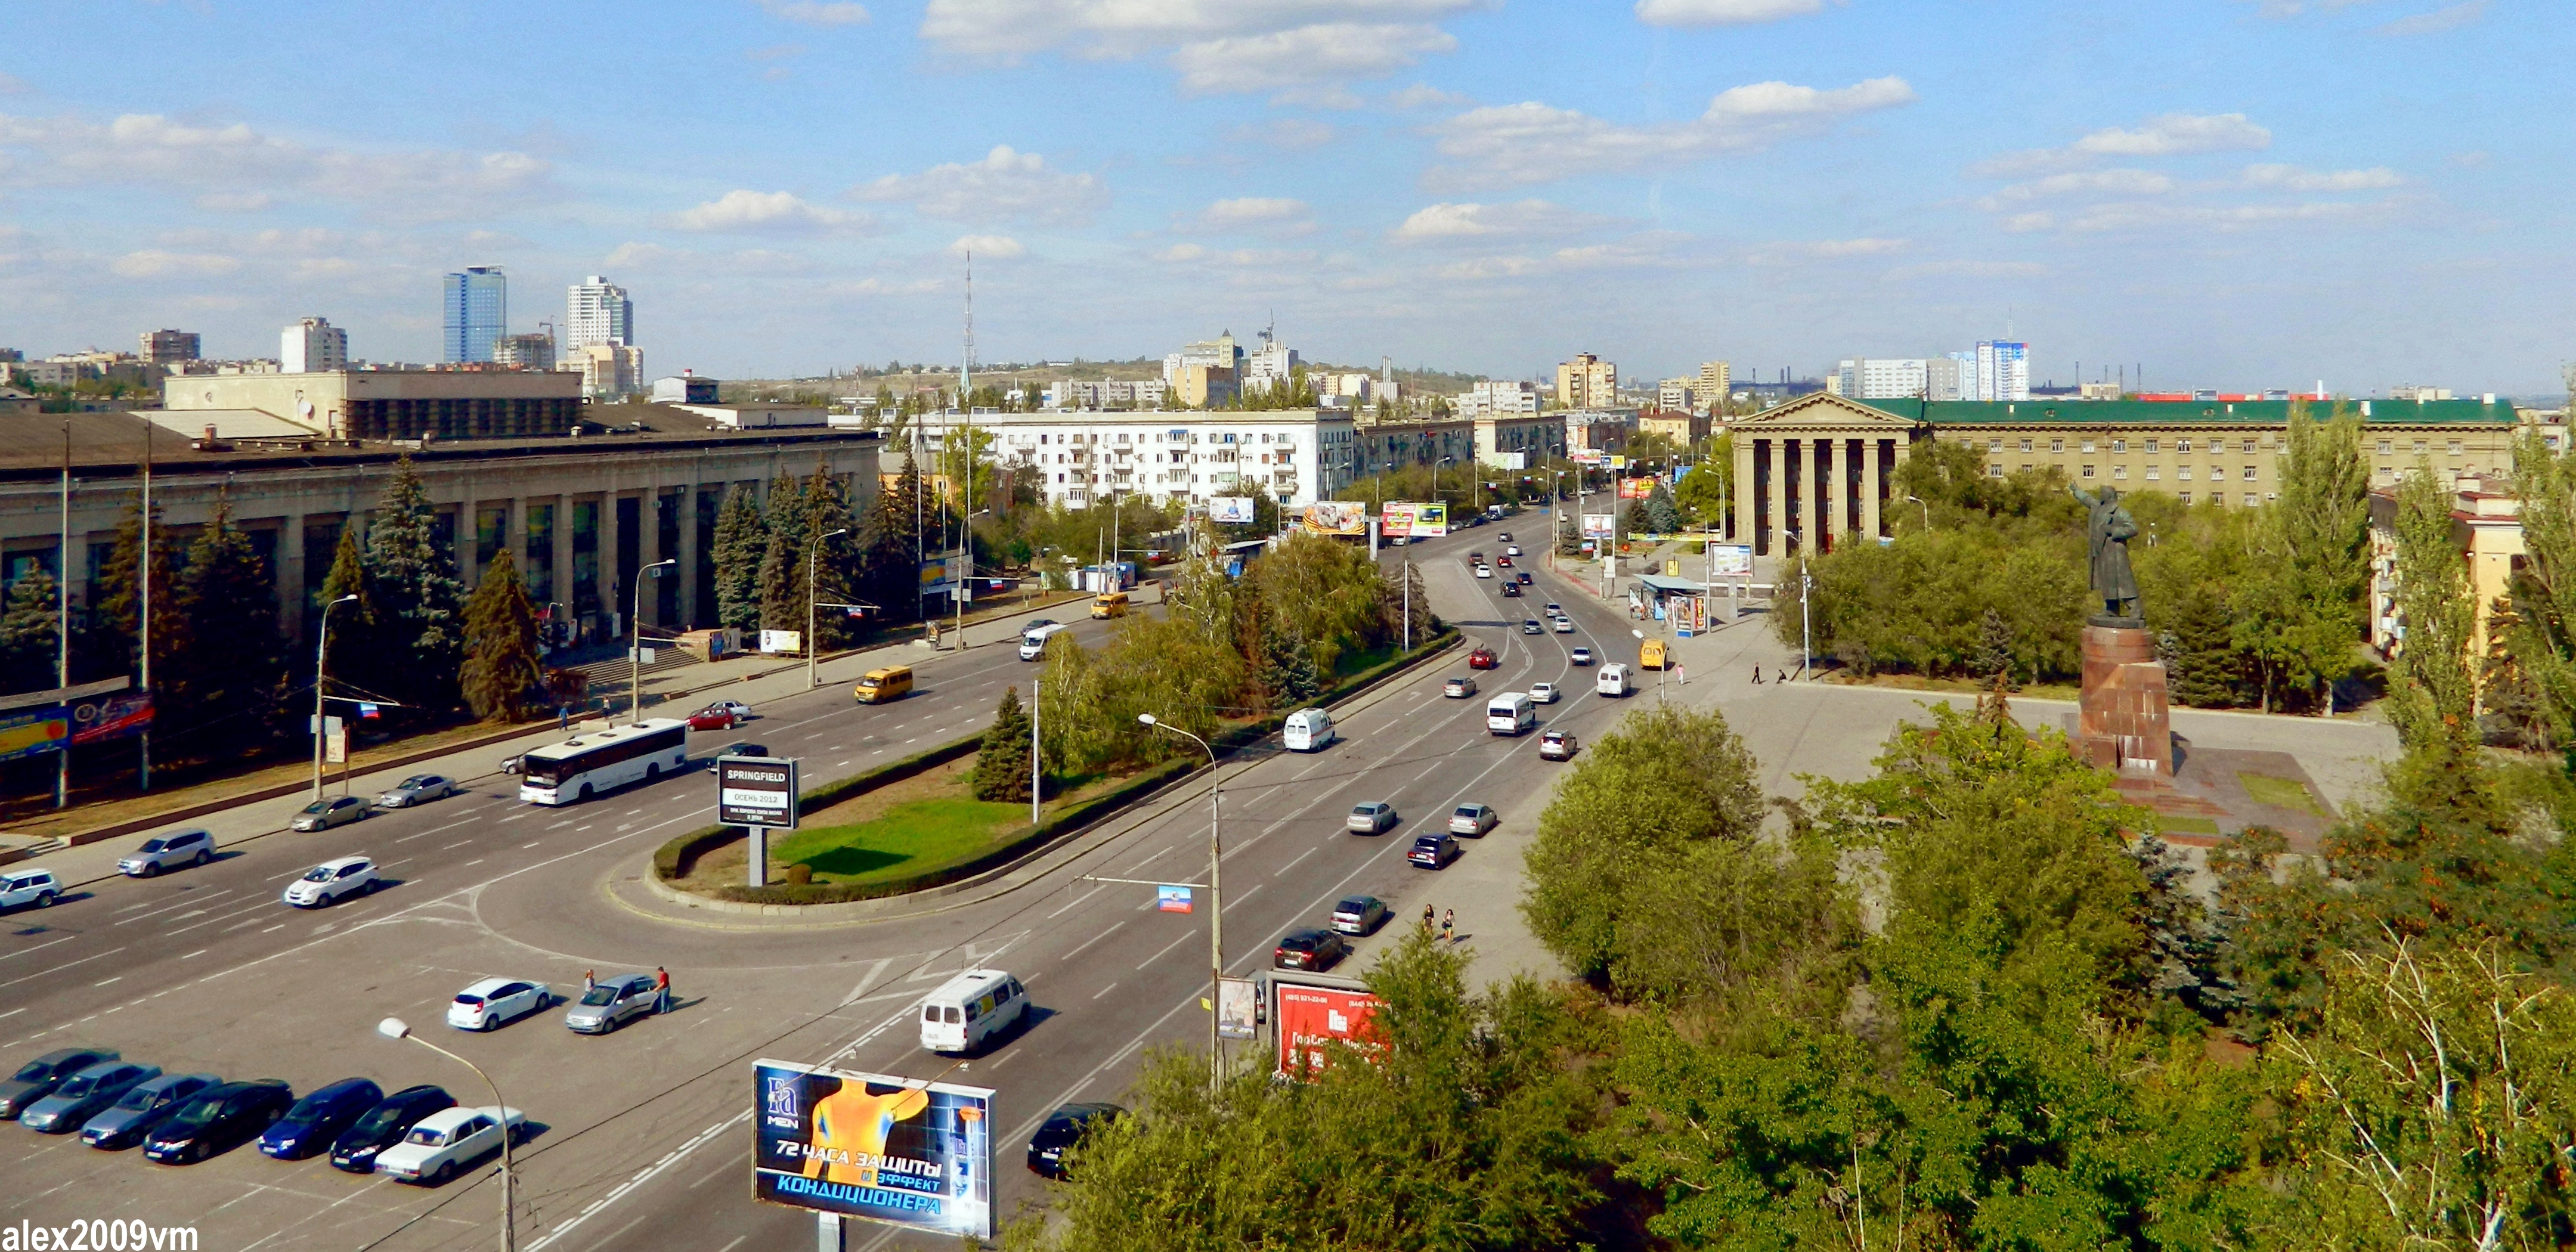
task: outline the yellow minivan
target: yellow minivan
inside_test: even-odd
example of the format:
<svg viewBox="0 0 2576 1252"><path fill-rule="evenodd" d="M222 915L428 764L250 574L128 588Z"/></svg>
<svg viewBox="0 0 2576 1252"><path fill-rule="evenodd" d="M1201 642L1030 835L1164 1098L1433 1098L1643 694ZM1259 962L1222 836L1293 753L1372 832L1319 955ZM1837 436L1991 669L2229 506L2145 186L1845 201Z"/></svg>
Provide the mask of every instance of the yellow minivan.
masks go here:
<svg viewBox="0 0 2576 1252"><path fill-rule="evenodd" d="M1656 638L1647 638L1640 643L1639 669L1660 670L1666 668L1667 652L1666 641Z"/></svg>
<svg viewBox="0 0 2576 1252"><path fill-rule="evenodd" d="M897 666L868 671L855 685L853 694L856 700L863 703L883 703L906 696L913 690L913 672L909 667Z"/></svg>
<svg viewBox="0 0 2576 1252"><path fill-rule="evenodd" d="M1097 594L1091 606L1090 616L1095 619L1103 619L1126 616L1129 604L1129 595L1122 590Z"/></svg>

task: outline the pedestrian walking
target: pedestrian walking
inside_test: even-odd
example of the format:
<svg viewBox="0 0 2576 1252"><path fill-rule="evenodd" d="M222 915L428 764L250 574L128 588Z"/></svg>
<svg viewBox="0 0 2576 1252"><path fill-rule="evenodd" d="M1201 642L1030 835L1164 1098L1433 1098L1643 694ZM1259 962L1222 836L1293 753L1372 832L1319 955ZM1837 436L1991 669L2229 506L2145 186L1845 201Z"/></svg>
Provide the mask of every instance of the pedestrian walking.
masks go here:
<svg viewBox="0 0 2576 1252"><path fill-rule="evenodd" d="M1442 941L1454 944L1455 940L1455 921L1454 908L1444 911L1440 928L1440 937Z"/></svg>
<svg viewBox="0 0 2576 1252"><path fill-rule="evenodd" d="M1774 682L1783 683L1788 682L1789 678L1784 668L1777 673Z"/></svg>
<svg viewBox="0 0 2576 1252"><path fill-rule="evenodd" d="M568 706L559 704L558 709L558 730L568 729Z"/></svg>
<svg viewBox="0 0 2576 1252"><path fill-rule="evenodd" d="M1753 666L1752 675L1752 681L1753 685L1762 685L1764 681L1760 674L1760 666L1758 662Z"/></svg>
<svg viewBox="0 0 2576 1252"><path fill-rule="evenodd" d="M1685 667L1677 663L1673 668L1676 680L1679 685L1687 686L1687 677Z"/></svg>
<svg viewBox="0 0 2576 1252"><path fill-rule="evenodd" d="M669 1012L670 1007L670 980L666 968L656 966L656 984L657 996L654 1010L657 1014Z"/></svg>
<svg viewBox="0 0 2576 1252"><path fill-rule="evenodd" d="M584 976L585 995L596 987L595 970L586 970Z"/></svg>
<svg viewBox="0 0 2576 1252"><path fill-rule="evenodd" d="M1427 937L1433 933L1436 916L1434 906L1426 904L1422 913L1421 924L1424 933Z"/></svg>

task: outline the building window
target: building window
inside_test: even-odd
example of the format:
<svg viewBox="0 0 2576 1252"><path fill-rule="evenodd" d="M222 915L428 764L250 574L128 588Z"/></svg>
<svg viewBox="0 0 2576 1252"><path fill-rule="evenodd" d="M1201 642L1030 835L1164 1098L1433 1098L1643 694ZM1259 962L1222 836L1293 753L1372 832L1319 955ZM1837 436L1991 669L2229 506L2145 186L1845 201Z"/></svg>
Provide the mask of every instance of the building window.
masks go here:
<svg viewBox="0 0 2576 1252"><path fill-rule="evenodd" d="M2088 454L2093 453L2096 449L2094 440L2090 439L2081 440L2080 447L2081 452Z"/></svg>
<svg viewBox="0 0 2576 1252"><path fill-rule="evenodd" d="M2392 441L2387 439L2380 439L2377 444L2378 455L2387 456L2392 454Z"/></svg>
<svg viewBox="0 0 2576 1252"><path fill-rule="evenodd" d="M2258 467L2251 465L2243 467L2242 476L2245 481L2256 481L2258 474Z"/></svg>
<svg viewBox="0 0 2576 1252"><path fill-rule="evenodd" d="M2192 493L2189 491L2183 491L2178 494L2179 503L2187 505L2192 504Z"/></svg>
<svg viewBox="0 0 2576 1252"><path fill-rule="evenodd" d="M2144 440L2143 451L2149 454L2155 454L2158 450L2158 440L2151 438Z"/></svg>
<svg viewBox="0 0 2576 1252"><path fill-rule="evenodd" d="M2064 440L2061 438L2050 440L2050 452L2061 454L2065 451Z"/></svg>
<svg viewBox="0 0 2576 1252"><path fill-rule="evenodd" d="M2128 451L2127 441L2124 439L2112 441L2112 451L2115 453L2124 453Z"/></svg>
<svg viewBox="0 0 2576 1252"><path fill-rule="evenodd" d="M2019 452L2028 453L2033 451L2033 441L2028 438L2024 438L2019 441Z"/></svg>
<svg viewBox="0 0 2576 1252"><path fill-rule="evenodd" d="M1989 465L1988 470L1989 477L1994 478L1999 478L2004 476L2004 467L1999 463Z"/></svg>
<svg viewBox="0 0 2576 1252"><path fill-rule="evenodd" d="M2422 456L2428 453L2429 449L2428 441L2423 439L2416 439L2413 445L2413 451L2418 456Z"/></svg>
<svg viewBox="0 0 2576 1252"><path fill-rule="evenodd" d="M2175 450L2181 454L2187 454L2192 451L2191 440L2187 437L2176 439Z"/></svg>
<svg viewBox="0 0 2576 1252"><path fill-rule="evenodd" d="M2393 480L2395 473L2393 467L2386 465L2380 465L2377 471L2378 477L2384 480Z"/></svg>
<svg viewBox="0 0 2576 1252"><path fill-rule="evenodd" d="M2021 471L2026 473L2033 471L2034 467L2031 463L2025 463L2020 467Z"/></svg>
<svg viewBox="0 0 2576 1252"><path fill-rule="evenodd" d="M2463 455L2463 443L2457 439L2448 442L2448 456L2457 457Z"/></svg>
<svg viewBox="0 0 2576 1252"><path fill-rule="evenodd" d="M2253 493L2245 493L2242 502L2244 506L2251 507L2257 504L2258 500L2257 496Z"/></svg>
<svg viewBox="0 0 2576 1252"><path fill-rule="evenodd" d="M2161 467L2151 464L2145 467L2145 478L2149 481L2158 481Z"/></svg>
<svg viewBox="0 0 2576 1252"><path fill-rule="evenodd" d="M2003 450L2003 441L1999 438L1995 438L1988 441L1988 452L1999 452ZM140 551L140 547L138 543L138 551Z"/></svg>
<svg viewBox="0 0 2576 1252"><path fill-rule="evenodd" d="M2191 467L2187 465L2182 465L2177 467L2177 481L2190 481L2192 477Z"/></svg>
<svg viewBox="0 0 2576 1252"><path fill-rule="evenodd" d="M2081 478L2090 479L2095 476L2095 470L2093 465L2086 464L2081 467Z"/></svg>

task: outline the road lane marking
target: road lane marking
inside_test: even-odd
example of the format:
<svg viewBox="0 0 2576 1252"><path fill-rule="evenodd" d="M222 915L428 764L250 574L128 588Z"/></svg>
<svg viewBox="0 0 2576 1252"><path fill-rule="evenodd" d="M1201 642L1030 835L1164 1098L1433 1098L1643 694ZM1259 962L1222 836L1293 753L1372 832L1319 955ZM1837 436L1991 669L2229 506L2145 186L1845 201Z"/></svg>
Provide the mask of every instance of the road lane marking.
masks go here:
<svg viewBox="0 0 2576 1252"><path fill-rule="evenodd" d="M1225 901L1223 908L1232 909L1246 900L1261 889L1262 884L1255 885L1231 899Z"/></svg>
<svg viewBox="0 0 2576 1252"><path fill-rule="evenodd" d="M201 949L190 953L180 958L181 960L192 959L196 956L205 954L210 949Z"/></svg>
<svg viewBox="0 0 2576 1252"><path fill-rule="evenodd" d="M77 938L79 935L65 935L59 938L0 956L0 960L5 960L24 955Z"/></svg>
<svg viewBox="0 0 2576 1252"><path fill-rule="evenodd" d="M185 908L193 904L199 904L232 893L236 888L226 888L208 894L188 896L150 912L118 920L112 925L121 925L151 917L171 909ZM202 908L167 920L176 920L208 911Z"/></svg>
<svg viewBox="0 0 2576 1252"><path fill-rule="evenodd" d="M1313 846L1275 871L1271 877L1275 879L1281 876L1319 850L1323 846L1319 844Z"/></svg>
<svg viewBox="0 0 2576 1252"><path fill-rule="evenodd" d="M0 983L0 988L11 986L92 961L124 951L125 947L120 947L69 962L4 983Z"/></svg>
<svg viewBox="0 0 2576 1252"><path fill-rule="evenodd" d="M1062 955L1059 960L1069 959L1091 945L1100 941L1127 923L1125 918Z"/></svg>
<svg viewBox="0 0 2576 1252"><path fill-rule="evenodd" d="M1169 944L1142 963L1136 967L1140 972L1166 955L1181 943L1195 936L1190 933L1184 933L1176 938Z"/></svg>
<svg viewBox="0 0 2576 1252"><path fill-rule="evenodd" d="M701 1146L727 1131L748 1121L751 1114L749 1109L744 1109L727 1119L706 1128L621 1184L546 1235L527 1246L527 1252L541 1252L578 1228L594 1215L653 1179Z"/></svg>
<svg viewBox="0 0 2576 1252"><path fill-rule="evenodd" d="M270 933L284 928L286 923L280 923L269 927L260 932L263 934Z"/></svg>
<svg viewBox="0 0 2576 1252"><path fill-rule="evenodd" d="M1120 984L1113 982L1103 988L1091 998L1095 1001L1105 996L1115 989Z"/></svg>
<svg viewBox="0 0 2576 1252"><path fill-rule="evenodd" d="M1046 920L1050 920L1078 906L1100 892L1107 889L1108 884L1102 884L1072 900L1056 910L1048 914Z"/></svg>

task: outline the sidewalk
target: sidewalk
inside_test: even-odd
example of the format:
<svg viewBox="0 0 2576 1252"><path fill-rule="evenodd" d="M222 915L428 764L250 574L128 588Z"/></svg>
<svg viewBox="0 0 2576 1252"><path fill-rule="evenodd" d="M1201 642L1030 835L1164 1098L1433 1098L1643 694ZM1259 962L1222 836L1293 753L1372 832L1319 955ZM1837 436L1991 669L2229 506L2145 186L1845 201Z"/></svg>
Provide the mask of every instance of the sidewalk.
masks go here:
<svg viewBox="0 0 2576 1252"><path fill-rule="evenodd" d="M79 846L43 852L30 861L54 870L69 888L115 876L115 862L149 835L165 829L201 827L212 831L222 849L283 832L288 821L311 797L307 786L286 795L246 801L190 819L173 819ZM643 684L646 709L719 695L754 706L807 691L805 661L747 655L720 661L672 668L661 675L648 674ZM363 752L347 783L348 794L371 795L412 773L441 773L469 783L498 777L501 760L561 738L567 733L549 722L529 726L417 760L371 765ZM868 669L889 664L921 664L935 655L924 643L886 645L820 660L815 668L822 685L853 681ZM968 624L968 647L1003 645L1017 638L1023 619L1050 612L1038 607ZM937 657L953 656L954 629L945 632ZM326 774L326 789L336 795L342 786L339 772ZM218 783L205 785L210 800L220 795ZM257 787L230 780L236 790L255 791ZM626 712L622 699L613 705L618 716Z"/></svg>

